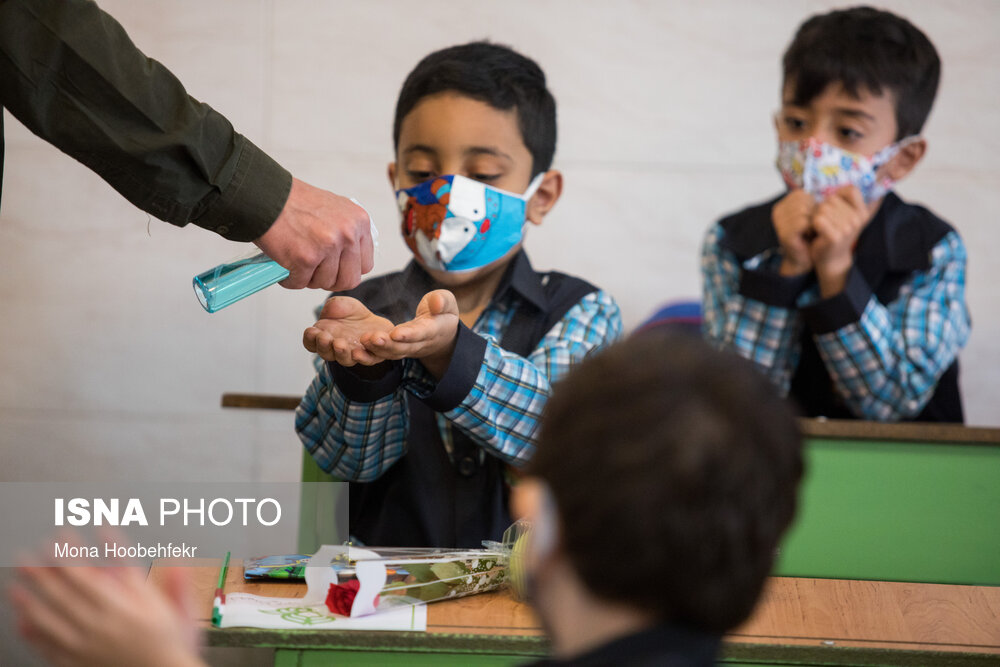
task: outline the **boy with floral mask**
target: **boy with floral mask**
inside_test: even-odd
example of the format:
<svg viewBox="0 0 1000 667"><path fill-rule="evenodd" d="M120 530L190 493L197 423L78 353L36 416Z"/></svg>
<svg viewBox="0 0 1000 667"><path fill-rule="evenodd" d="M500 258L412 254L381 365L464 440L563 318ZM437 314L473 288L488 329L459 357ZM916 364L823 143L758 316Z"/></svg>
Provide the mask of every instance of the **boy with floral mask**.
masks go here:
<svg viewBox="0 0 1000 667"><path fill-rule="evenodd" d="M797 399L805 415L880 420L963 421L956 357L969 336L970 324L964 296L966 253L959 235L945 222L923 207L905 203L891 191L892 184L909 174L925 154L926 142L919 134L934 101L940 70L938 55L926 35L904 19L884 11L859 6L812 17L801 26L783 58L782 108L776 118L779 145L777 166L789 190L784 196L725 218L709 230L702 253L704 328L707 337L757 363L782 390Z"/></svg>
<svg viewBox="0 0 1000 667"><path fill-rule="evenodd" d="M556 143L555 104L538 65L508 48L482 41L440 50L425 57L405 79L397 104L394 127L395 159L387 171L401 211L403 237L415 257L403 271L371 279L354 290L333 296L322 308L318 322L304 332L305 348L318 354L317 373L296 413L296 431L321 468L349 482L351 536L366 544L409 546L479 547L484 539L499 539L510 522L507 476L531 458L538 420L552 384L575 363L619 337L622 327L619 309L610 295L582 280L556 272L536 273L521 247L527 223L539 224L561 195L562 174L550 168Z"/></svg>

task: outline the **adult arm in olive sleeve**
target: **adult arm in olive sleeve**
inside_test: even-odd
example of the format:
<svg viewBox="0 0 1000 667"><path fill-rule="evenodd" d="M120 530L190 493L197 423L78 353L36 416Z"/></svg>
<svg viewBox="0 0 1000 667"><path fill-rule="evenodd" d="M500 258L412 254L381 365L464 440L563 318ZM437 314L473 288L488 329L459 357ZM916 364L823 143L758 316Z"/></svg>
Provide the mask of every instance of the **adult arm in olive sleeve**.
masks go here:
<svg viewBox="0 0 1000 667"><path fill-rule="evenodd" d="M141 53L118 22L87 0L0 0L0 103L33 132L95 171L130 202L158 218L181 227L190 222L235 241L252 241L264 235L282 211L292 186L292 175L234 129L224 116L188 95L180 81L162 65Z"/></svg>

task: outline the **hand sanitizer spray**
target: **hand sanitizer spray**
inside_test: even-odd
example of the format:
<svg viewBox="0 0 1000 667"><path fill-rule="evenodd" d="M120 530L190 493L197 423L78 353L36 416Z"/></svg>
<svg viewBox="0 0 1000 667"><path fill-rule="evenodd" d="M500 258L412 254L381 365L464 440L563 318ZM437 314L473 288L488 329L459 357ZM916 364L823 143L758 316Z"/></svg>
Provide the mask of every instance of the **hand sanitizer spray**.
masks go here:
<svg viewBox="0 0 1000 667"><path fill-rule="evenodd" d="M206 311L213 313L256 292L288 277L290 272L262 252L214 267L194 277L193 282L194 290L199 301Z"/></svg>
<svg viewBox="0 0 1000 667"><path fill-rule="evenodd" d="M200 304L211 314L288 277L290 272L262 252L258 251L250 255L241 257L228 263L217 266L193 277L193 287ZM378 233L369 213L373 246L377 251L378 245ZM351 201L360 206L362 205L352 197Z"/></svg>

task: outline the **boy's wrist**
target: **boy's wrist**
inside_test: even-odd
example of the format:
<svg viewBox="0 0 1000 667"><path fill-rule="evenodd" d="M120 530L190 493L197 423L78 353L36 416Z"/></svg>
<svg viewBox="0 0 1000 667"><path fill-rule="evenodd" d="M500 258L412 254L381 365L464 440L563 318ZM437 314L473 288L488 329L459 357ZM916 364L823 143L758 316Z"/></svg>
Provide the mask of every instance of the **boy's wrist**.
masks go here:
<svg viewBox="0 0 1000 667"><path fill-rule="evenodd" d="M446 412L457 407L469 394L479 376L488 345L487 340L459 322L453 349L433 390L425 399L425 403L435 411ZM433 372L423 364L429 373Z"/></svg>
<svg viewBox="0 0 1000 667"><path fill-rule="evenodd" d="M808 273L812 270L812 265L797 262L787 257L782 258L779 268L779 275L786 277L794 277L801 276Z"/></svg>
<svg viewBox="0 0 1000 667"><path fill-rule="evenodd" d="M848 258L846 262L841 261L824 263L816 265L816 272L817 280L822 298L826 299L836 295L843 291L847 281L847 277L853 264L852 258Z"/></svg>
<svg viewBox="0 0 1000 667"><path fill-rule="evenodd" d="M350 371L360 379L371 382L380 380L390 373L393 368L392 361L383 361L370 366L359 364L350 367Z"/></svg>
<svg viewBox="0 0 1000 667"><path fill-rule="evenodd" d="M440 348L421 358L420 361L431 374L438 380L443 378L451 362L455 349L458 336L458 325L457 323L451 338L447 342L443 342Z"/></svg>

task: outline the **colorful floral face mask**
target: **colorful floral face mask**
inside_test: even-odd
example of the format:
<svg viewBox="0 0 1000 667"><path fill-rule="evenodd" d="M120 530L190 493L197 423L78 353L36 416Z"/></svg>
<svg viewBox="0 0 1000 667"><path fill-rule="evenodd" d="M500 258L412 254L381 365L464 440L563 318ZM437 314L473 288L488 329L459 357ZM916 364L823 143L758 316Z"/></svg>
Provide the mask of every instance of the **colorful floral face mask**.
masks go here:
<svg viewBox="0 0 1000 667"><path fill-rule="evenodd" d="M483 267L503 257L522 240L526 219L527 202L541 183L544 172L535 177L523 195L502 190L460 175L446 175L431 179L413 187L396 191L397 202L402 216L402 234L411 251L422 259L428 268L450 271L468 271Z"/></svg>
<svg viewBox="0 0 1000 667"><path fill-rule="evenodd" d="M780 141L776 165L787 186L791 188L800 188L814 195L817 200L823 200L833 191L845 185L854 185L859 189L866 203L871 203L884 197L892 188L894 181L885 174L879 176L878 171L893 158L904 146L917 138L911 137L886 147L869 158L811 138L798 141Z"/></svg>

